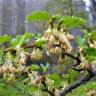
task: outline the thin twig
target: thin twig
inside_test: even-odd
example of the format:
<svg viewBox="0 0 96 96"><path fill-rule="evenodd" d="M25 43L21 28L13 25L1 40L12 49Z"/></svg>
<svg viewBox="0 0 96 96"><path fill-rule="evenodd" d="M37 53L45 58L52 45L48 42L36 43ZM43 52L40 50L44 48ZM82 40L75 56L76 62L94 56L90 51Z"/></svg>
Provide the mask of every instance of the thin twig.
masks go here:
<svg viewBox="0 0 96 96"><path fill-rule="evenodd" d="M81 62L80 58L78 57L80 56L75 56L70 53L66 52L65 52L64 48L62 48L59 44L55 44L55 45L52 46L55 47L60 47L62 50L62 55L64 55L65 57L65 55L72 58L73 59L77 61L77 63L73 66L76 66L80 64Z"/></svg>

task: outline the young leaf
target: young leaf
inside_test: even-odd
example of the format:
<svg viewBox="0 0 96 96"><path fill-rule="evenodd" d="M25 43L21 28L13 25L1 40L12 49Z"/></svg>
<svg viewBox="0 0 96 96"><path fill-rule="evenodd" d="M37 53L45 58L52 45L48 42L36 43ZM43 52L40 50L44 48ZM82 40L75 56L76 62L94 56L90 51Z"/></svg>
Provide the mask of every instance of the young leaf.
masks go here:
<svg viewBox="0 0 96 96"><path fill-rule="evenodd" d="M45 67L44 64L40 64L40 66L43 70L44 74L46 72L49 66L48 62Z"/></svg>
<svg viewBox="0 0 96 96"><path fill-rule="evenodd" d="M34 65L29 66L29 69L33 71L41 70L39 69L41 68L37 65L33 64Z"/></svg>
<svg viewBox="0 0 96 96"><path fill-rule="evenodd" d="M57 74L48 74L47 77L49 80L54 80L54 86L58 88L61 86L62 86L63 81L62 83L63 79Z"/></svg>
<svg viewBox="0 0 96 96"><path fill-rule="evenodd" d="M86 48L85 53L86 51L86 56L89 61L96 60L96 48Z"/></svg>
<svg viewBox="0 0 96 96"><path fill-rule="evenodd" d="M95 41L96 41L96 32L92 32L91 35L91 39Z"/></svg>
<svg viewBox="0 0 96 96"><path fill-rule="evenodd" d="M85 43L85 39L80 37L81 36L77 36L75 42L77 44L80 46L84 45Z"/></svg>
<svg viewBox="0 0 96 96"><path fill-rule="evenodd" d="M38 11L35 11L37 12L33 12L30 16L29 14L26 18L26 21L31 22L35 20L48 20L49 18L49 14L48 13L44 11L45 12L41 11L42 12Z"/></svg>
<svg viewBox="0 0 96 96"><path fill-rule="evenodd" d="M2 49L0 47L0 64L2 64L3 56L4 53Z"/></svg>
<svg viewBox="0 0 96 96"><path fill-rule="evenodd" d="M39 38L35 41L34 45L38 47L41 47L47 43L47 42L48 41L43 38Z"/></svg>
<svg viewBox="0 0 96 96"><path fill-rule="evenodd" d="M35 39L42 38L42 35L39 33L37 33L34 37Z"/></svg>
<svg viewBox="0 0 96 96"><path fill-rule="evenodd" d="M4 36L0 36L0 44L2 44L11 40L11 36L5 34Z"/></svg>
<svg viewBox="0 0 96 96"><path fill-rule="evenodd" d="M59 23L68 28L72 28L84 25L86 24L86 20L83 19L78 17L72 16L64 16L59 22Z"/></svg>
<svg viewBox="0 0 96 96"><path fill-rule="evenodd" d="M23 34L25 35L19 35L15 37L17 38L13 38L10 43L11 46L13 47L20 46L28 42L31 37L34 37L34 34L28 33Z"/></svg>
<svg viewBox="0 0 96 96"><path fill-rule="evenodd" d="M52 17L53 21L58 20L60 20L61 16L59 15L53 15Z"/></svg>

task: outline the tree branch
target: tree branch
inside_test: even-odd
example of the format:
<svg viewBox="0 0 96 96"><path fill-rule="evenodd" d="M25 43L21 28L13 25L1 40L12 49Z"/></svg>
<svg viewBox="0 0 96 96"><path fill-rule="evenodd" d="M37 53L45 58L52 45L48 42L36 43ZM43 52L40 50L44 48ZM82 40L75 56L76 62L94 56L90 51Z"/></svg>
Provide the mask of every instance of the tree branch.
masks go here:
<svg viewBox="0 0 96 96"><path fill-rule="evenodd" d="M59 93L60 95L61 96L65 96L65 95L73 90L78 87L81 86L81 85L86 83L94 77L96 75L90 74L84 77L80 80L79 80L73 84L68 87L64 88L66 89L61 89Z"/></svg>
<svg viewBox="0 0 96 96"><path fill-rule="evenodd" d="M62 55L64 55L65 57L65 55L72 58L73 59L77 61L77 63L73 66L76 66L80 64L81 62L80 58L78 57L80 56L75 56L70 53L65 52L64 48L62 48L59 44L56 44L52 46L55 47L60 47L62 50Z"/></svg>
<svg viewBox="0 0 96 96"><path fill-rule="evenodd" d="M76 88L82 85L83 84L87 83L89 81L94 77L96 76L96 72L95 74L94 71L91 67L91 65L86 69L81 69L83 68L79 69L76 69L76 65L77 67L81 62L80 57L79 59L79 55L77 56L75 56L69 53L65 52L65 51L62 47L62 55L64 55L65 57L65 55L72 58L73 59L77 61L77 63L75 64L73 69L75 69L75 71L79 71L79 72L83 70L87 70L88 71L88 75L79 80L73 84L65 88L63 88L59 91L59 95L62 96L64 96ZM54 46L60 47L60 45L56 45Z"/></svg>
<svg viewBox="0 0 96 96"><path fill-rule="evenodd" d="M74 67L72 69L78 72L84 71L85 69L86 68L82 68L78 69Z"/></svg>
<svg viewBox="0 0 96 96"><path fill-rule="evenodd" d="M73 59L77 61L77 64L73 66L76 66L81 63L81 62L80 58L73 55L66 52L63 52L62 55L65 55L72 58Z"/></svg>

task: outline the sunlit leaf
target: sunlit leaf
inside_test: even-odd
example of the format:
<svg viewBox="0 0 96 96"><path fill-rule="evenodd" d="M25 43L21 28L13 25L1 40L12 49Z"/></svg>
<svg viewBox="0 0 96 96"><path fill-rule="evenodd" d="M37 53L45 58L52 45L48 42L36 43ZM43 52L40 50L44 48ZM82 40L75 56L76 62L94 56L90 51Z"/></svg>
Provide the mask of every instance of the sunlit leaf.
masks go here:
<svg viewBox="0 0 96 96"><path fill-rule="evenodd" d="M95 41L96 41L96 32L92 32L91 35L91 39Z"/></svg>
<svg viewBox="0 0 96 96"><path fill-rule="evenodd" d="M0 44L2 44L11 40L11 36L5 34L4 36L0 36Z"/></svg>
<svg viewBox="0 0 96 96"><path fill-rule="evenodd" d="M2 64L3 57L4 51L3 53L3 49L0 48L0 64Z"/></svg>
<svg viewBox="0 0 96 96"><path fill-rule="evenodd" d="M44 74L46 72L49 66L48 62L45 67L44 64L40 64L40 66L43 70Z"/></svg>
<svg viewBox="0 0 96 96"><path fill-rule="evenodd" d="M48 41L43 38L39 38L35 41L34 45L38 47L41 47L47 43L47 42Z"/></svg>
<svg viewBox="0 0 96 96"><path fill-rule="evenodd" d="M18 35L14 38L11 40L10 45L13 47L20 46L26 43L33 37L34 37L34 34L28 33L23 34L25 35Z"/></svg>
<svg viewBox="0 0 96 96"><path fill-rule="evenodd" d="M26 21L31 22L35 20L48 20L49 18L49 14L47 12L43 11L35 11L37 12L33 12L30 16L29 14L26 18Z"/></svg>
<svg viewBox="0 0 96 96"><path fill-rule="evenodd" d="M39 69L41 68L37 65L33 64L30 66L29 65L29 69L33 71L41 70Z"/></svg>
<svg viewBox="0 0 96 96"><path fill-rule="evenodd" d="M86 24L86 20L83 19L78 17L72 16L65 16L60 20L59 24L60 23L67 28L72 28L85 25Z"/></svg>
<svg viewBox="0 0 96 96"><path fill-rule="evenodd" d="M60 87L62 84L63 79L57 74L48 74L47 77L48 78L52 80L54 80L54 86L56 87Z"/></svg>
<svg viewBox="0 0 96 96"><path fill-rule="evenodd" d="M38 33L39 34L36 34L34 38L36 39L41 38L42 38L42 34Z"/></svg>
<svg viewBox="0 0 96 96"><path fill-rule="evenodd" d="M85 43L85 39L79 36L77 36L75 42L77 44L80 46L80 45L84 45Z"/></svg>

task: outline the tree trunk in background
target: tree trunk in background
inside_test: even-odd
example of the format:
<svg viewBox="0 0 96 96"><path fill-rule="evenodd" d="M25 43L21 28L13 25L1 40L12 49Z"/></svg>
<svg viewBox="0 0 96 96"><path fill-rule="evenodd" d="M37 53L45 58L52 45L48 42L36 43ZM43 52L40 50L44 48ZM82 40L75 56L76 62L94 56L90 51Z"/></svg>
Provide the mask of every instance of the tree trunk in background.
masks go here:
<svg viewBox="0 0 96 96"><path fill-rule="evenodd" d="M74 14L73 9L72 0L69 0L69 4L70 10L70 16L72 16Z"/></svg>
<svg viewBox="0 0 96 96"><path fill-rule="evenodd" d="M25 19L24 21L25 17L25 0L1 0L3 1L0 0L0 4L2 5L0 8L1 11L2 9L0 19L0 35L7 34L12 34L10 35L16 34L20 34L24 32L25 32L25 24L24 23Z"/></svg>
<svg viewBox="0 0 96 96"><path fill-rule="evenodd" d="M94 0L90 0L92 4L91 5L91 9L93 21L94 24L96 21L96 1Z"/></svg>
<svg viewBox="0 0 96 96"><path fill-rule="evenodd" d="M92 3L95 11L96 13L96 1L95 0L91 0Z"/></svg>
<svg viewBox="0 0 96 96"><path fill-rule="evenodd" d="M37 26L36 25L32 23L28 23L26 24L24 23L25 19L25 15L26 16L36 10L47 10L43 8L45 7L48 0L42 0L44 1L40 0L0 0L0 35L2 35L6 33L7 34L15 35L17 34L21 34L27 31L28 32L32 32L36 33L37 32L37 28L36 30Z"/></svg>
<svg viewBox="0 0 96 96"><path fill-rule="evenodd" d="M15 33L20 34L25 32L25 22L24 24L25 18L25 0L17 0L17 32Z"/></svg>
<svg viewBox="0 0 96 96"><path fill-rule="evenodd" d="M46 2L51 1L56 1L54 0L0 0L0 35L2 35L6 33L7 34L15 35L17 34L21 34L25 32L32 32L36 33L41 31L40 30L42 31L42 29L39 29L42 27L38 26L40 24L35 23L37 24L33 23L26 23L26 24L24 23L25 19L26 16L34 11L39 10L47 10L45 6L48 6L45 4L49 4ZM90 13L88 13L88 15L91 14L92 18L92 24L95 23L96 23L96 1L94 0L89 0L90 2ZM69 4L70 2L69 6L72 7L72 2L74 1L75 4L76 2L76 0L68 0L70 1ZM76 9L78 10L75 12L79 12L78 7L80 10L80 6L82 7L80 4L79 8L78 5L77 8ZM53 7L53 5L56 6L58 5L54 5L53 3L52 8L50 8L51 12L54 8ZM60 10L58 6L58 9L59 11L63 11L65 10ZM71 7L70 11L74 11L72 9ZM74 13L72 12L71 12L70 16L71 15ZM63 0L59 0L60 3ZM83 0L78 0L79 2ZM84 12L86 13L85 10Z"/></svg>
<svg viewBox="0 0 96 96"><path fill-rule="evenodd" d="M42 10L46 10L46 9L44 9L47 3L49 0L25 0L26 3L26 6L25 9L26 9L26 15L30 14L30 13L32 13L32 12L37 10L38 11L38 10L41 10L42 11ZM34 23L26 23L26 26L25 26L26 27L26 32L34 32L34 33L37 33L38 31L37 25L40 25L34 22ZM39 32L40 32L40 29ZM37 25L36 24L37 24ZM41 29L42 30L42 29Z"/></svg>
<svg viewBox="0 0 96 96"><path fill-rule="evenodd" d="M0 0L0 35L2 35L2 0Z"/></svg>
<svg viewBox="0 0 96 96"><path fill-rule="evenodd" d="M26 15L30 14L35 10L36 6L35 2L36 4L36 0L25 0L26 3L25 8L26 11ZM25 27L26 31L27 32L32 32L36 33L35 27L33 23L26 23L26 27L25 25L26 29Z"/></svg>
<svg viewBox="0 0 96 96"><path fill-rule="evenodd" d="M10 1L11 0L3 0L2 3L2 23L1 21L2 25L2 33L5 34L5 33L9 34L13 33L11 31L12 25L11 27L12 21L11 17L12 15L12 9L11 5L12 5Z"/></svg>
<svg viewBox="0 0 96 96"><path fill-rule="evenodd" d="M11 26L12 26L11 32L13 32L10 34L15 35L16 35L16 33L17 29L16 31L17 25L17 0L11 0L12 4L11 7L12 5L12 15L11 16L12 20L11 24L12 22Z"/></svg>

